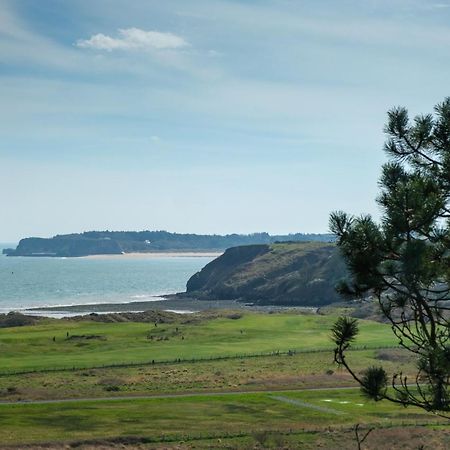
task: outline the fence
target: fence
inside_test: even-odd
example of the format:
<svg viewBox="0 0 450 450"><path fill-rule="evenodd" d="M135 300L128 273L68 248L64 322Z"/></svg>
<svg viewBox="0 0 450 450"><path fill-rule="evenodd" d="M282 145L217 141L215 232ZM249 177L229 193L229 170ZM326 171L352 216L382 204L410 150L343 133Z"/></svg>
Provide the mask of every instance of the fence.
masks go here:
<svg viewBox="0 0 450 450"><path fill-rule="evenodd" d="M333 348L328 348L295 349L281 350L275 350L264 352L235 354L233 355L203 356L192 358L177 358L154 360L156 359L131 362L116 363L99 365L81 365L65 366L50 368L29 368L21 370L0 371L0 377L15 375L38 373L46 373L95 369L118 368L122 368L143 366L164 365L182 363L190 363L239 359L264 357L293 356L299 354L322 353L333 353ZM383 349L402 348L398 345L394 346L387 346L353 346L351 351L377 350Z"/></svg>

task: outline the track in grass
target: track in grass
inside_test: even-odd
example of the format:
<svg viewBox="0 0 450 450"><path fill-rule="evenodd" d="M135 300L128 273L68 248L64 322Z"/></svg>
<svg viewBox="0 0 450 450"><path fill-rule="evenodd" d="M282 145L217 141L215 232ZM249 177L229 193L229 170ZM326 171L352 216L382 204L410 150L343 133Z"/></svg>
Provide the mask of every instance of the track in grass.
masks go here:
<svg viewBox="0 0 450 450"><path fill-rule="evenodd" d="M261 429L294 430L319 430L334 426L350 426L356 423L385 426L398 424L439 423L439 419L413 408L407 410L387 402L383 402L373 405L366 402L357 390L331 391L283 392L283 401L278 400L275 393L248 393L221 395L199 395L146 399L121 399L105 401L85 401L32 404L0 405L0 419L2 424L0 435L2 443L20 445L39 442L60 442L74 440L116 438L122 436L146 437L156 440L165 438L190 440L229 433L248 435ZM333 412L323 405L322 399L333 399ZM364 403L363 408L356 405Z"/></svg>

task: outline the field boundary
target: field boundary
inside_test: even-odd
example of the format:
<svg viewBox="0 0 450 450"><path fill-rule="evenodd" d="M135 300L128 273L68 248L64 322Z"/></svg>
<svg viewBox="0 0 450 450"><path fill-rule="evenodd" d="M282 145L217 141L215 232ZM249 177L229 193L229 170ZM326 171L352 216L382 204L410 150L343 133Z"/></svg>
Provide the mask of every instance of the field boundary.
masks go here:
<svg viewBox="0 0 450 450"><path fill-rule="evenodd" d="M94 369L121 368L160 365L164 365L182 363L190 363L214 361L264 357L292 356L300 354L321 353L333 353L333 347L328 348L294 349L282 350L275 350L264 352L246 353L231 355L222 355L207 357L162 359L158 360L154 359L137 362L114 363L112 364L79 366L75 365L65 367L41 368L18 370L0 371L0 377L5 377L13 375L18 375L39 373L69 372L74 371ZM355 351L374 350L402 348L398 345L382 346L361 345L363 346L354 346L348 351Z"/></svg>

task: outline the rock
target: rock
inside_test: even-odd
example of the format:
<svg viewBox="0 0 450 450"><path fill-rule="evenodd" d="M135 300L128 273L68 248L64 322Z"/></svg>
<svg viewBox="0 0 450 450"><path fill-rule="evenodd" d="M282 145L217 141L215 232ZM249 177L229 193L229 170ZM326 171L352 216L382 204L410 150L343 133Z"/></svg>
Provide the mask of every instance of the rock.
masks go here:
<svg viewBox="0 0 450 450"><path fill-rule="evenodd" d="M187 283L187 293L191 296L206 300L236 300L262 305L319 306L341 301L335 290L335 284L347 275L345 265L334 244L326 243L294 243L290 242L267 245L256 245L233 247L207 265L199 272L192 276Z"/></svg>

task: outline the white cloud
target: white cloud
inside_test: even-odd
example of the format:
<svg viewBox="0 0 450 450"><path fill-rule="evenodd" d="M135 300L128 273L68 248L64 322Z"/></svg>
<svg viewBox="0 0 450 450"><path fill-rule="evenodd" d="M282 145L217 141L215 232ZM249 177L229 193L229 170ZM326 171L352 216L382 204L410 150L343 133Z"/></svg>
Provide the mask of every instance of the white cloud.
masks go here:
<svg viewBox="0 0 450 450"><path fill-rule="evenodd" d="M217 57L222 56L222 53L215 50L211 50L213 49L207 51L207 55L210 57Z"/></svg>
<svg viewBox="0 0 450 450"><path fill-rule="evenodd" d="M189 46L188 42L181 37L171 33L152 31L147 31L136 28L128 28L126 29L118 29L119 37L113 37L105 35L101 33L93 35L90 39L85 40L81 39L76 42L76 46L82 48L89 48L108 51L119 50L154 50L177 49Z"/></svg>

